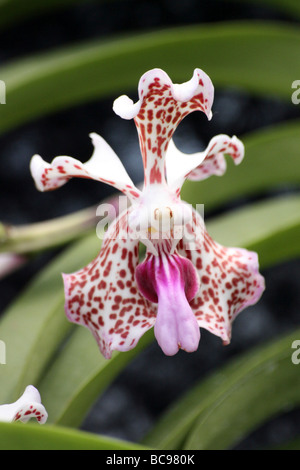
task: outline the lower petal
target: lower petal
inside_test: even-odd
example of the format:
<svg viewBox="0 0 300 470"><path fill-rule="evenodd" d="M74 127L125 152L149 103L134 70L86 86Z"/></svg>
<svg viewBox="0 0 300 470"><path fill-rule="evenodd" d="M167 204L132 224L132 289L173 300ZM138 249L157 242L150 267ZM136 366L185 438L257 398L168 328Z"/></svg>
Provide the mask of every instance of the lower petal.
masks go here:
<svg viewBox="0 0 300 470"><path fill-rule="evenodd" d="M106 359L110 359L113 350L126 351L134 348L140 338L155 323L156 308L139 293L135 278L135 269L139 259L138 246L138 240L132 240L128 231L128 216L132 209L132 207L127 211L123 212L116 221L112 223L106 235L100 253L97 258L84 268L76 273L63 275L65 287L65 311L69 320L89 328L96 340L100 350Z"/></svg>
<svg viewBox="0 0 300 470"><path fill-rule="evenodd" d="M200 327L203 327L223 339L224 344L229 344L231 337L232 323L238 314L247 307L256 303L263 293L265 286L264 278L259 272L258 257L256 253L240 248L225 247L212 240L205 228L204 223L200 215L194 210L194 223L196 238L193 250L188 250L184 245L184 240L179 243L178 251L191 260L198 270L201 286L195 298L191 301L191 305Z"/></svg>

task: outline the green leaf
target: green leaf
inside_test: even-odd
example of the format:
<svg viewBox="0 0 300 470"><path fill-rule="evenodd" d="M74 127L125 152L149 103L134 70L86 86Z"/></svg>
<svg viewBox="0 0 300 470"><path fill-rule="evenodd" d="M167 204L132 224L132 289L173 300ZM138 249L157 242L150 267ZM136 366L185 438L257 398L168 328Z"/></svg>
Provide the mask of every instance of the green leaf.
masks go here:
<svg viewBox="0 0 300 470"><path fill-rule="evenodd" d="M256 3L260 5L264 4L284 13L290 14L293 18L296 17L300 17L300 5L298 1L299 0L283 0L285 1L279 0L232 0L233 3L240 2L238 3L243 3L247 5L253 5L253 3ZM225 1L228 2L228 0Z"/></svg>
<svg viewBox="0 0 300 470"><path fill-rule="evenodd" d="M70 6L82 3L91 3L109 1L107 0L45 0L41 1L37 0L0 0L0 29L3 30L10 26L15 27L19 22L45 14L60 9Z"/></svg>
<svg viewBox="0 0 300 470"><path fill-rule="evenodd" d="M196 425L189 436L185 445L185 449L225 449L233 446L251 431L271 417L282 411L286 411L300 404L299 388L300 384L300 376L298 367L291 361L292 351L291 347L294 340L299 338L300 330L296 330L292 334L257 351L245 361L232 373L227 375L227 382L221 394L214 392L215 399L198 417Z"/></svg>
<svg viewBox="0 0 300 470"><path fill-rule="evenodd" d="M226 246L234 246L245 247L258 253L261 267L265 268L300 255L300 195L284 195L286 196L277 197L258 202L232 211L228 211L226 214L210 219L207 224L208 230L212 238Z"/></svg>
<svg viewBox="0 0 300 470"><path fill-rule="evenodd" d="M242 138L245 148L245 157L240 165L235 166L229 157L227 161L227 170L223 177L213 176L204 181L198 182L187 181L184 185L182 191L182 199L189 201L193 205L204 203L207 210L220 206L230 201L244 197L265 194L270 190L277 189L285 189L288 185L300 185L300 160L299 156L300 142L300 121L296 120L290 123L285 123L251 133Z"/></svg>
<svg viewBox="0 0 300 470"><path fill-rule="evenodd" d="M47 425L39 426L33 423L27 423L26 425L22 423L0 423L0 450L145 450L149 448L137 444L116 439L110 438L76 430L66 429L62 427L52 426Z"/></svg>
<svg viewBox="0 0 300 470"><path fill-rule="evenodd" d="M66 345L51 365L38 386L44 405L49 413L49 422L67 426L79 426L93 404L100 395L110 384L120 371L152 341L153 337L152 331L145 334L134 349L125 353L114 352L111 360L105 360L100 353L97 345L89 330L82 328L77 328Z"/></svg>
<svg viewBox="0 0 300 470"><path fill-rule="evenodd" d="M292 363L291 356L293 352L291 348L292 342L300 336L300 329L267 345L259 347L233 361L212 375L195 387L169 410L144 441L145 445L157 446L161 449L214 449L218 450L231 448L250 432L271 417L277 414L300 404L300 397L299 393L300 379L299 369Z"/></svg>
<svg viewBox="0 0 300 470"><path fill-rule="evenodd" d="M54 352L71 327L63 313L64 297L61 272L73 272L94 258L102 245L94 233L67 250L42 271L36 277L19 297L6 311L0 319L0 337L6 346L6 365L1 365L0 372L0 403L9 403L21 395L28 384L36 382Z"/></svg>
<svg viewBox="0 0 300 470"><path fill-rule="evenodd" d="M297 437L291 441L277 446L273 449L271 450L300 450L300 437Z"/></svg>
<svg viewBox="0 0 300 470"><path fill-rule="evenodd" d="M299 50L300 34L298 27L252 21L241 24L233 23L177 28L135 35L103 41L95 41L37 55L11 63L2 68L0 77L7 84L7 104L1 108L0 125L2 132L42 115L81 103L109 96L114 97L134 89L134 98L139 78L146 70L155 67L160 67L168 72L174 81L186 81L192 74L193 69L198 65L208 73L217 87L225 86L240 87L256 94L273 95L289 100L292 93L291 84L300 74ZM274 60L274 50L277 56L281 60Z"/></svg>

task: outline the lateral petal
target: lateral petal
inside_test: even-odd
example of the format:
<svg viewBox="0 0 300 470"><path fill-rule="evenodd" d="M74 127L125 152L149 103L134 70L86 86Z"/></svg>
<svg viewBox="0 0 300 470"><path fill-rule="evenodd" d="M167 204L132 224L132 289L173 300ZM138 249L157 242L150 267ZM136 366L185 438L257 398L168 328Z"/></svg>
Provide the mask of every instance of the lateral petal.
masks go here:
<svg viewBox="0 0 300 470"><path fill-rule="evenodd" d="M31 160L30 166L30 170L38 190L43 191L50 191L58 188L74 177L93 179L110 185L120 190L131 199L137 199L141 192L136 188L127 173L122 163L115 153L102 137L95 133L90 134L94 147L94 151L92 156L85 164L69 156L61 156L54 158L51 164L47 163L38 155L34 155Z"/></svg>
<svg viewBox="0 0 300 470"><path fill-rule="evenodd" d="M66 301L65 306L66 315L71 322L77 323L89 328L95 338L104 357L110 358L113 350L127 351L133 348L144 333L153 326L157 309L139 293L135 278L135 270L139 260L138 240L130 238L130 231L128 225L128 217L133 207L120 215L112 224L106 234L100 253L96 259L83 269L72 274L63 274Z"/></svg>
<svg viewBox="0 0 300 470"><path fill-rule="evenodd" d="M225 247L212 240L205 228L204 223L200 215L194 210L193 217L195 240L195 245L185 245L184 239L178 243L178 252L190 259L198 271L200 282L200 288L196 296L190 303L198 322L199 326L222 338L224 344L229 344L231 337L231 327L233 321L239 313L247 307L256 303L261 296L265 288L264 278L259 272L258 257L256 253L240 248Z"/></svg>
<svg viewBox="0 0 300 470"><path fill-rule="evenodd" d="M222 134L213 137L204 151L192 154L186 154L182 152L177 148L172 139L169 145L166 157L166 170L168 185L175 193L179 194L183 183L187 179L195 181L203 180L213 175L222 176L226 170L226 166L225 154L230 155L236 165L242 162L244 155L244 144L235 136L231 137Z"/></svg>

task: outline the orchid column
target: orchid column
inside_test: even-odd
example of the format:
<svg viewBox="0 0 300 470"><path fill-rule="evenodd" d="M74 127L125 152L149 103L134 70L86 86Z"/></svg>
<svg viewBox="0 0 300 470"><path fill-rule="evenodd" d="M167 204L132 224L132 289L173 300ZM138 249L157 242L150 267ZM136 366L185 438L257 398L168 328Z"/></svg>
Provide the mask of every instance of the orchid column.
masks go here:
<svg viewBox="0 0 300 470"><path fill-rule="evenodd" d="M210 120L214 91L210 78L201 69L195 69L192 79L180 85L174 84L165 72L159 69L153 69L143 75L139 83L139 101L134 104L128 97L122 96L114 102L114 111L124 119L134 119L138 132L144 167L144 187L142 191L136 188L113 150L96 134L91 135L95 148L92 158L84 164L70 157L63 156L55 158L50 166L37 155L32 158L31 171L39 190L45 191L54 189L64 184L73 176L95 179L111 185L123 192L131 201L131 207L122 212L107 230L99 256L86 267L76 273L63 275L65 287L65 310L69 320L87 327L91 330L104 356L110 358L113 350L126 351L133 348L144 333L153 326L158 343L166 355L173 355L181 348L189 352L197 350L200 338L199 327L204 327L221 338L225 344L230 342L232 322L239 312L259 299L264 289L264 278L259 274L257 255L244 249L222 247L209 237L202 218L194 209L180 199L181 186L186 179L201 180L213 174L222 175L226 168L224 154L229 154L237 165L242 161L244 154L243 144L235 137L220 135L213 138L205 151L191 155L184 155L175 146L171 139L176 127L187 114L196 110L203 111ZM147 248L145 260L139 265L139 243L143 243Z"/></svg>

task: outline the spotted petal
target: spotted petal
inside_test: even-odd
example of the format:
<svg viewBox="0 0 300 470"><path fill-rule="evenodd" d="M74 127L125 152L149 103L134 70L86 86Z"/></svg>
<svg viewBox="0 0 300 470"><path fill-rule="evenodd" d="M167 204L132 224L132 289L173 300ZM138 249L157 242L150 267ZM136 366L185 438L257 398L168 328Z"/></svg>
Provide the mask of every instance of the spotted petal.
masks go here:
<svg viewBox="0 0 300 470"><path fill-rule="evenodd" d="M36 419L40 424L44 424L47 421L48 415L44 407L41 403L41 398L39 393L37 389L31 385L26 387L26 388L23 394L15 403L2 405L0 407L0 421L5 422L10 422L19 420L25 423L32 418L36 418Z"/></svg>
<svg viewBox="0 0 300 470"><path fill-rule="evenodd" d="M65 308L68 319L72 322L80 324L90 329L94 336L102 353L106 358L110 358L113 350L127 351L133 348L144 333L153 326L155 319L156 307L143 297L138 290L135 278L135 271L139 258L138 247L139 241L130 238L130 231L128 225L128 217L133 208L121 214L112 224L106 234L100 253L96 259L83 269L73 274L63 275L65 287Z"/></svg>
<svg viewBox="0 0 300 470"><path fill-rule="evenodd" d="M231 326L233 321L240 312L247 307L256 303L260 298L265 287L264 278L258 273L258 258L256 253L240 248L227 248L213 241L205 229L204 223L200 215L194 210L193 220L195 237L194 249L190 250L184 245L184 240L179 242L178 251L192 261L198 272L200 280L200 288L197 295L191 302L191 306L197 319L199 326L222 338L224 344L229 344L231 337ZM203 233L203 239L198 235Z"/></svg>
<svg viewBox="0 0 300 470"><path fill-rule="evenodd" d="M237 166L242 161L244 156L244 145L236 136L230 137L226 135L218 135L213 137L204 151L192 154L186 154L177 149L172 139L169 145L166 157L166 170L168 185L175 193L179 194L183 183L187 179L198 181L203 180L212 175L222 176L226 170L226 165L225 154L230 155Z"/></svg>
<svg viewBox="0 0 300 470"><path fill-rule="evenodd" d="M94 152L91 158L84 164L78 160L67 156L60 156L55 158L51 164L46 163L39 155L33 155L30 166L31 172L38 190L43 191L48 191L56 189L61 186L74 177L93 179L110 185L120 190L131 199L137 199L141 192L136 188L127 173L123 165L115 153L102 137L94 133L90 134L94 147Z"/></svg>
<svg viewBox="0 0 300 470"><path fill-rule="evenodd" d="M170 140L177 126L184 117L195 110L199 110L205 113L210 120L211 116L211 109L213 101L214 89L210 79L201 69L195 69L192 79L182 84L173 84L169 76L160 69L154 69L145 73L140 79L138 88L139 100L135 105L127 96L122 96L114 102L114 110L117 114L126 119L134 118L138 133L144 167L144 180L145 186L151 184L165 184L165 155Z"/></svg>

